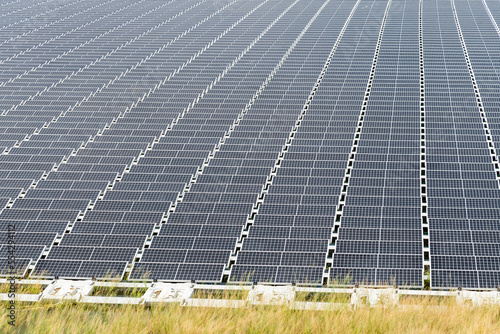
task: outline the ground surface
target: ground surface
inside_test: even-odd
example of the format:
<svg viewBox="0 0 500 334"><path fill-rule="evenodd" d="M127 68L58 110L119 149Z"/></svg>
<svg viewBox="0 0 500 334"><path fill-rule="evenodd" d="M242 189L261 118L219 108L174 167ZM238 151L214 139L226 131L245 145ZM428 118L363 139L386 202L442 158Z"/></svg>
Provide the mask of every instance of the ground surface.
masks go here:
<svg viewBox="0 0 500 334"><path fill-rule="evenodd" d="M416 308L403 306L383 308L361 308L354 311L348 309L333 311L298 311L283 307L252 307L237 309L227 309L184 307L177 305L149 308L142 306L111 307L100 305L87 305L67 303L53 304L33 304L17 305L16 328L11 328L4 315L0 324L0 332L7 333L16 331L20 333L286 333L439 333L498 333L500 329L500 307L486 307L476 308L458 305L452 301L446 301L439 304L434 301L419 301L420 307Z"/></svg>

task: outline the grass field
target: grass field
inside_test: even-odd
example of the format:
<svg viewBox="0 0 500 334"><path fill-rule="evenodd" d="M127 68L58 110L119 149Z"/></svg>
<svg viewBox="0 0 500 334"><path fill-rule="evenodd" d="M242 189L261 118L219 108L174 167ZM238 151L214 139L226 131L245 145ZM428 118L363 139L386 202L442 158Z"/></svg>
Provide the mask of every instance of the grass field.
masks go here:
<svg viewBox="0 0 500 334"><path fill-rule="evenodd" d="M0 333L16 332L21 333L322 333L494 333L500 333L500 306L472 307L468 305L457 304L453 298L439 299L424 297L408 299L401 297L399 306L370 308L365 306L352 311L349 307L328 311L313 311L293 310L286 306L250 306L236 309L187 307L176 304L147 306L141 305L114 306L89 304L79 304L68 301L53 303L16 303L16 328L11 327L5 314L0 325ZM4 303L4 312L8 303ZM233 297L242 298L241 294ZM408 304L419 305L414 307Z"/></svg>

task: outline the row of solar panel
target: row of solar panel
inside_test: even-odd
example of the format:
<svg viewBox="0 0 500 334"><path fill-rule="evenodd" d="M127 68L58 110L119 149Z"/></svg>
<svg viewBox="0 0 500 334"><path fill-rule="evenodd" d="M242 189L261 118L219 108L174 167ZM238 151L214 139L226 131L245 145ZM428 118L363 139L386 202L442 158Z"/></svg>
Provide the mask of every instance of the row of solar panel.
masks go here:
<svg viewBox="0 0 500 334"><path fill-rule="evenodd" d="M248 264L244 259L253 240L266 238L284 240L311 238L322 245L331 241L338 200L344 187L345 174L364 97L386 3L382 1L367 1L368 6L358 6L349 24L302 122L296 123L330 51L322 41L338 35L355 2L327 5L255 102L240 118L240 113L311 17L323 2L296 4L242 59L219 83L199 103L165 133L166 126L226 67L214 63L213 72L198 66L224 52L221 62L229 63L239 54L237 50L229 57L222 40L249 40L239 46L241 50L276 17L279 2L263 5L255 15L269 20L249 32L235 28L172 80L172 84L157 89L143 101L168 101L171 110L158 105L147 111L121 113L148 90L144 84L137 94L130 94L128 74L108 87L128 87L115 102L107 94L99 93L71 111L60 110L38 123L52 122L38 134L31 118L16 119L22 115L38 115L37 106L70 89L83 89L76 102L98 86L64 83L26 104L8 112L14 123L6 123L5 130L15 125L20 136L3 133L7 150L32 133L30 140L10 150L2 167L29 170L20 177L6 173L6 190L21 186L27 198L62 197L66 194L85 197L85 201L44 201L16 200L11 209L5 209L0 219L60 219L58 231L71 230L62 240L88 241L91 231L100 243L115 231L143 238L126 239L126 243L137 248L144 246L144 238L163 220L159 236L181 235L198 237L204 233L231 236L234 248L251 212L257 210L230 276L236 282L247 273L261 280L320 282L324 275L324 259L328 250L323 248L323 263L279 267L265 256ZM404 12L389 9L381 42L377 66L357 145L329 280L351 278L356 281L385 282L396 280L398 284L418 285L422 283L422 256L420 218L420 154L425 153L430 231L433 286L494 286L496 258L484 265L464 266L454 255L441 260L432 247L453 247L437 238L442 232L451 236L458 223L447 223L446 219L464 220L463 236L492 225L497 217L498 184L490 154L491 141L486 135L458 34L452 29L443 30L433 15L439 15L442 26L451 27L455 24L450 4L437 2L423 4L423 44L425 83L425 152L420 151L421 104L417 95L403 96L397 93L397 85L412 86L415 92L420 92L418 57L418 3L406 3ZM361 270L357 262L380 251L340 247L347 241L381 240L384 231L396 238L413 242L411 247L395 247L393 254L413 254L414 258L398 262L396 270L387 270L377 261L367 265L371 270ZM186 279L186 269L193 279L220 280L224 266L191 267L169 263L152 265L146 258L134 266L131 277L139 279L150 267L155 278L173 280ZM81 262L51 262L40 259L40 267L79 276ZM273 138L274 146L263 140L247 147L231 147L226 140L214 151L228 130L232 139ZM254 66L244 59L258 59L266 64L262 73L254 71L245 83L237 78ZM353 230L350 224L365 224L372 217L379 220L378 227L397 226L394 230L374 229L372 238L367 226ZM312 192L327 193L330 197L302 196L297 203L285 192L292 189L301 194ZM329 126L307 127L307 118L329 116ZM314 144L300 148L298 144L341 137L320 151ZM206 82L190 92L175 95L179 88L190 84L193 77L199 82ZM284 222L284 217L292 217L293 228L269 229L267 225ZM137 145L107 145L124 141L123 136L142 136ZM403 173L389 166L413 163L416 171ZM53 140L69 142L48 150L46 133L52 133ZM106 116L91 122L78 113L89 112ZM212 94L215 101L225 101L216 108L202 104ZM188 143L212 142L190 152ZM445 271L451 269L476 270L476 275ZM167 218L168 207L178 200L183 200ZM72 204L75 211L56 211L65 204ZM295 164L312 163L309 170L296 169ZM207 20L223 30L228 22ZM392 95L377 91L377 87L394 89ZM459 1L457 5L459 15L468 3ZM402 45L413 45L413 52L403 52ZM93 208L72 226L72 222L87 209ZM167 74L181 64L181 60L165 70ZM399 119L397 115L418 115L407 120ZM186 188L201 167L196 183ZM152 119L138 127L137 118ZM65 159L67 163L48 173L53 167ZM480 239L468 240L475 250ZM148 147L163 133L158 146ZM123 126L147 131L123 131ZM134 200L122 202L134 190ZM26 162L49 161L53 164L30 164ZM402 62L394 64L396 49ZM218 212L239 215L223 218ZM69 143L79 133L88 135ZM126 167L142 155L146 155L131 167ZM486 116L495 113L485 105ZM104 264L95 272L106 273ZM105 192L103 200L95 200L96 196ZM225 113L224 125L217 116ZM210 166L241 166L232 169ZM443 72L443 54L447 67ZM475 198L493 198L487 202ZM161 199L152 203L150 196ZM405 221L405 216L419 219ZM102 129L111 123L110 131ZM101 161L107 165L95 168ZM452 269L448 263L459 263ZM292 133L294 140L286 144Z"/></svg>
<svg viewBox="0 0 500 334"><path fill-rule="evenodd" d="M455 16L450 4L435 2L424 8L429 13L423 24L424 46L427 39L426 32L430 38L438 32L443 40L448 41L440 47L424 49L424 61L432 65L425 69L426 81L444 84L443 78L447 79L449 86L453 80L454 86L462 85L462 90L438 91L446 99L450 99L450 106L460 105L467 108L469 122L476 126L465 126L455 120L455 112L449 120L442 119L442 128L457 130L462 129L463 132L456 132L455 136L442 137L439 142L450 142L444 154L450 154L454 151L455 157L447 160L464 161L464 152L457 147L456 142L465 136L471 147L476 147L478 158L474 166L470 166L468 171L462 170L461 163L456 170L451 170L445 175L427 173L428 185L433 185L432 181L437 181L442 184L444 179L450 188L464 188L490 189L494 193L493 198L499 195L497 176L493 170L483 171L492 165L489 149L479 149L490 144L480 114L480 108L473 90L472 82L463 53L460 37L457 31L459 26L455 27ZM484 254L480 249L479 243L487 242L490 237L483 235L470 239L478 225L474 219L496 219L496 204L485 210L479 210L475 207L488 207L488 199L481 200L486 202L475 204L468 196L470 192L454 192L450 190L444 199L448 209L439 209L443 206L429 193L429 204L428 208L430 245L432 266L431 277L435 286L452 283L460 285L471 287L495 287L498 283L481 277L481 271L485 269L484 263L489 263L488 258L477 256ZM477 248L476 257L467 258L455 253L445 257L438 256L434 249L444 248L451 250L457 247L447 242L457 242L465 239L469 246L460 247L464 253L468 247ZM449 115L440 108L442 102L425 99L426 113ZM441 218L463 220L469 224L459 227L456 222L453 227L466 230L452 230L450 225L434 224L434 218ZM469 278L461 277L461 270L471 270ZM449 277L443 276L444 270L457 270L457 273L450 273ZM456 208L454 203L459 199L463 200L461 208ZM498 267L486 265L488 271L496 271ZM426 156L432 157L440 152L429 151ZM470 183L470 179L484 179L481 183L474 182ZM438 54L440 59L441 68L436 68ZM439 14L439 23L430 21ZM427 138L426 142L431 143L438 138ZM464 8L469 3L463 3L457 8ZM426 91L433 92L434 88L430 86ZM441 70L444 62L447 71ZM459 24L465 23L462 18ZM450 30L450 26L456 29ZM428 41L432 44L438 43ZM455 80L460 77L460 81ZM462 57L458 58L459 53Z"/></svg>
<svg viewBox="0 0 500 334"><path fill-rule="evenodd" d="M88 215L89 216L88 214L86 217L86 219Z"/></svg>

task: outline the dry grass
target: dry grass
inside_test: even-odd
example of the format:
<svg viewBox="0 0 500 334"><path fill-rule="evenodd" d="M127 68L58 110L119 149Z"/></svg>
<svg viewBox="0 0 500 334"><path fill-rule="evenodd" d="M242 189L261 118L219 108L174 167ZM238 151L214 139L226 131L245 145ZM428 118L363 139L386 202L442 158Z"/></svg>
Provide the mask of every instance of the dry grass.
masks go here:
<svg viewBox="0 0 500 334"><path fill-rule="evenodd" d="M494 306L473 308L465 305L457 305L453 299L433 299L424 297L417 300L401 300L401 304L420 304L418 309L412 307L362 308L353 311L347 308L333 311L302 311L292 310L285 306L253 306L237 309L184 307L177 304L148 306L120 306L76 304L71 302L49 303L17 304L17 332L36 333L225 333L318 333L322 332L337 333L500 333L500 307ZM0 325L0 333L14 332L3 316Z"/></svg>
<svg viewBox="0 0 500 334"><path fill-rule="evenodd" d="M38 294L42 292L45 288L46 287L45 285L37 284L16 284L15 292L18 294ZM0 293L8 293L10 288L10 284L0 284Z"/></svg>

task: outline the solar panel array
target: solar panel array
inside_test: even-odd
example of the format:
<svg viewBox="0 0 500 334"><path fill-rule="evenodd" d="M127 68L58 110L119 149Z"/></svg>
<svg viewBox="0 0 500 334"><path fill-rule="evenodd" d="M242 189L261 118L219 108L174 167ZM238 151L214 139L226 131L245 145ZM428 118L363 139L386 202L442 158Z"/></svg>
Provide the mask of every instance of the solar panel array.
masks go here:
<svg viewBox="0 0 500 334"><path fill-rule="evenodd" d="M2 274L38 278L118 278L139 281L258 282L312 284L423 286L428 274L432 288L497 288L500 284L500 54L500 2L493 0L229 0L19 1L1 1L0 50L0 267ZM15 243L15 264L8 260Z"/></svg>

